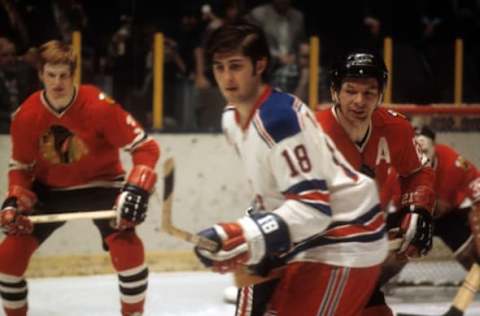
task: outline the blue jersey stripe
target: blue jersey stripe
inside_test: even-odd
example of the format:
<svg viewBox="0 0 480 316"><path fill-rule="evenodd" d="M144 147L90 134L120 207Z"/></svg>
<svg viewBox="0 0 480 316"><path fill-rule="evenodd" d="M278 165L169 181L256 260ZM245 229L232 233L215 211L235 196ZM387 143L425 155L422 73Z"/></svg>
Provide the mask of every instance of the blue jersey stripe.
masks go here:
<svg viewBox="0 0 480 316"><path fill-rule="evenodd" d="M311 248L333 244L352 242L364 242L368 243L371 242L378 241L384 238L385 234L385 225L383 228L377 231L370 234L365 234L351 237L341 238L328 238L324 236L318 236L303 242L297 245L286 257L287 260L294 257L297 254L301 252Z"/></svg>
<svg viewBox="0 0 480 316"><path fill-rule="evenodd" d="M376 216L377 216L380 211L381 213L381 206L378 204L371 209L366 213L352 221L338 221L331 224L326 230L340 226L347 225L362 225L368 222Z"/></svg>
<svg viewBox="0 0 480 316"><path fill-rule="evenodd" d="M306 180L298 183L292 186L282 193L285 195L286 194L297 194L297 195L303 192L308 191L314 190L327 191L328 188L325 180L316 179L314 180Z"/></svg>
<svg viewBox="0 0 480 316"><path fill-rule="evenodd" d="M330 207L328 204L318 203L307 202L303 200L295 200L309 206L316 209L321 212L328 216L332 216L332 212Z"/></svg>

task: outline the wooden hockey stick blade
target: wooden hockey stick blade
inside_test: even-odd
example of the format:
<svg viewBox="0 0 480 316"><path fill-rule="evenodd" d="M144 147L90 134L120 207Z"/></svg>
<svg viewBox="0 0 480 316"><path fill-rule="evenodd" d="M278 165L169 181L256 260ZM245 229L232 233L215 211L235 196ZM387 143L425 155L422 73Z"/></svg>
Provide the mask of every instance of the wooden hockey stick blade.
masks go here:
<svg viewBox="0 0 480 316"><path fill-rule="evenodd" d="M116 218L116 210L101 210L99 211L90 211L74 212L62 213L50 214L34 215L28 216L29 220L33 223L46 223L66 221L81 219L101 219Z"/></svg>
<svg viewBox="0 0 480 316"><path fill-rule="evenodd" d="M164 175L164 189L162 213L161 229L168 234L206 249L210 251L214 251L218 250L218 244L211 240L195 234L193 234L187 231L174 226L172 219L173 190L174 186L174 162L173 158L170 158L165 161L163 169Z"/></svg>

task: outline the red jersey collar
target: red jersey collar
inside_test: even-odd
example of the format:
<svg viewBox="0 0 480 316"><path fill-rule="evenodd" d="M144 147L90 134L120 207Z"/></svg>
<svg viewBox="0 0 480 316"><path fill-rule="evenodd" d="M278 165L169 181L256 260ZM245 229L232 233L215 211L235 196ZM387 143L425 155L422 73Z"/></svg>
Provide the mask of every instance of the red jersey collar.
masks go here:
<svg viewBox="0 0 480 316"><path fill-rule="evenodd" d="M246 130L248 127L256 111L266 100L271 95L272 91L272 89L270 85L266 85L259 98L257 99L248 116L248 118L243 126L241 126L242 130ZM235 111L235 117L236 121L240 126L240 119L238 111Z"/></svg>

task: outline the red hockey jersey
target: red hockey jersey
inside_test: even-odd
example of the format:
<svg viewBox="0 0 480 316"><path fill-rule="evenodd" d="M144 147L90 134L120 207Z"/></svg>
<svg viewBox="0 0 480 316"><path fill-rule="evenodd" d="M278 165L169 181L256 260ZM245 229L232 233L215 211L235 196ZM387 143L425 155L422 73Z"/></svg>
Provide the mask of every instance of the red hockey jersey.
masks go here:
<svg viewBox="0 0 480 316"><path fill-rule="evenodd" d="M368 169L374 173L379 189L382 206L386 206L387 202L391 200L394 193L395 170L400 176L403 205L413 204L423 207L431 211L434 203L433 190L434 173L431 168L425 166L426 160L415 140L414 130L404 116L389 109L379 107L373 113L370 127L366 139L361 146L352 141L337 119L334 106L316 113L317 118L325 132L329 135L350 164L357 170Z"/></svg>
<svg viewBox="0 0 480 316"><path fill-rule="evenodd" d="M435 155L434 166L436 177L435 186L435 190L437 201L435 216L441 217L450 211L459 208L467 198L474 202L480 201L480 174L473 164L466 160L453 149L445 145L437 144L435 147Z"/></svg>
<svg viewBox="0 0 480 316"><path fill-rule="evenodd" d="M9 170L9 186L18 185L29 188L34 179L52 188L72 188L107 185L125 174L120 162L119 153L120 147L132 153L133 164L144 164L154 168L159 156L159 148L156 142L146 135L142 127L125 111L117 103L93 86L82 85L76 92L70 105L60 112L55 111L46 98L43 91L36 92L25 101L14 115L11 128L12 155Z"/></svg>

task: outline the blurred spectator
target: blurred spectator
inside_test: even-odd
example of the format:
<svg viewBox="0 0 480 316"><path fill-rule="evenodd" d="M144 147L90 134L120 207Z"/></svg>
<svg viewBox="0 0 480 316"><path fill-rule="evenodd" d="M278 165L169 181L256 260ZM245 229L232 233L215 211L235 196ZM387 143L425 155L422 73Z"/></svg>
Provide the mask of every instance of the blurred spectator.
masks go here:
<svg viewBox="0 0 480 316"><path fill-rule="evenodd" d="M20 9L16 1L12 0L0 0L0 36L10 38L13 42L22 52L27 49L30 44L30 38L29 33Z"/></svg>
<svg viewBox="0 0 480 316"><path fill-rule="evenodd" d="M108 49L108 60L111 66L113 82L113 96L120 104L127 104L127 97L130 90L135 88L135 78L132 73L136 64L135 47L135 39L133 35L133 17L126 15L119 16L120 24L116 31L113 34L110 41ZM127 110L132 110L127 107Z"/></svg>
<svg viewBox="0 0 480 316"><path fill-rule="evenodd" d="M478 39L478 35L480 32L480 1L474 0L452 0L453 12L455 20L456 36L462 38L464 41L464 102L479 103L480 101L480 92L478 88L480 85L480 42Z"/></svg>
<svg viewBox="0 0 480 316"><path fill-rule="evenodd" d="M195 100L195 81L197 77L196 71L200 72L196 65L196 58L202 57L195 54L201 46L202 35L203 31L201 20L200 6L193 4L185 4L181 11L180 18L180 25L176 32L172 35L177 44L176 49L185 66L182 73L176 73L174 80L175 88L169 90L175 93L173 96L166 96L166 105L167 102L175 107L175 114L181 125L184 130L192 130L198 126L196 111L200 107Z"/></svg>
<svg viewBox="0 0 480 316"><path fill-rule="evenodd" d="M392 93L393 91L392 100L395 103L411 103L424 104L429 103L434 92L433 85L432 71L425 53L425 45L422 33L424 29L424 24L421 20L425 10L425 0L405 0L401 2L390 0L366 0L364 24L368 29L370 38L378 32L379 36L378 38L377 49L381 49L384 37L388 36L393 39L393 69L391 72Z"/></svg>
<svg viewBox="0 0 480 316"><path fill-rule="evenodd" d="M30 64L20 59L16 54L16 49L13 42L6 38L0 38L0 133L8 133L10 124L11 115L26 98L26 97L39 88L39 84L37 79L36 72Z"/></svg>
<svg viewBox="0 0 480 316"><path fill-rule="evenodd" d="M248 19L263 28L269 44L272 57L272 85L286 92L294 92L299 80L299 71L297 61L300 44L305 41L306 37L304 17L302 12L292 7L290 0L272 0L268 3L255 7L248 15Z"/></svg>
<svg viewBox="0 0 480 316"><path fill-rule="evenodd" d="M84 31L89 23L81 1L79 0L45 0L41 1L29 0L20 0L23 11L24 18L31 38L30 46L39 46L40 44L52 39L56 39L70 43L71 37L73 31Z"/></svg>
<svg viewBox="0 0 480 316"><path fill-rule="evenodd" d="M186 65L178 52L178 45L176 41L166 36L164 38L164 50L163 97L163 126L167 129L179 127L179 105L177 101L179 97L179 91L182 81L180 80L186 72ZM147 52L145 60L145 76L142 85L137 89L131 89L131 93L127 97L126 107L135 118L141 122L143 126L151 127L153 122L152 112L153 92L153 65L154 59L153 40L156 29L146 26L145 30L146 38L151 39L150 50Z"/></svg>
<svg viewBox="0 0 480 316"><path fill-rule="evenodd" d="M454 26L453 8L451 0L424 0L424 4L422 14L421 21L423 25L422 35L424 49L426 60L430 68L433 87L433 92L428 101L435 103L452 103L454 100L453 92L454 82L454 43L455 39Z"/></svg>
<svg viewBox="0 0 480 316"><path fill-rule="evenodd" d="M81 31L86 29L88 20L83 8L83 6L80 0L53 0L52 5L52 9L54 17L61 39L65 42L70 43L72 39L72 31Z"/></svg>
<svg viewBox="0 0 480 316"><path fill-rule="evenodd" d="M300 45L297 57L297 64L299 75L298 81L293 94L300 98L304 102L308 103L309 81L309 76L310 72L309 65L309 44L305 42Z"/></svg>

